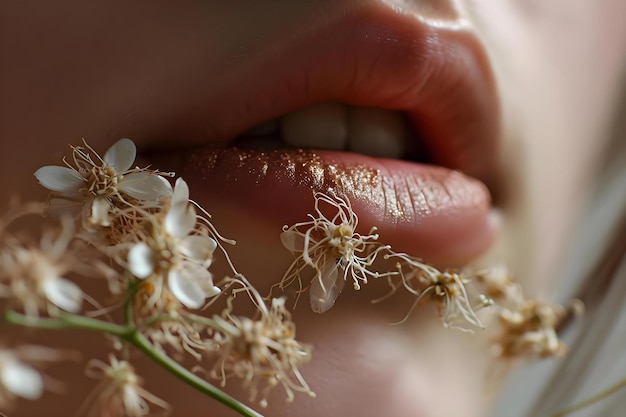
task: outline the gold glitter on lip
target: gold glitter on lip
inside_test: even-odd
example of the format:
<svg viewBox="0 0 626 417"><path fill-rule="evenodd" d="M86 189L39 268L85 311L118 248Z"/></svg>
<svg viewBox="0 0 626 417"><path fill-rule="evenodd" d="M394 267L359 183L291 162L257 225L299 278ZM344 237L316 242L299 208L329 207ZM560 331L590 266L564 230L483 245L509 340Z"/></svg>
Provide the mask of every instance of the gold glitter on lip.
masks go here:
<svg viewBox="0 0 626 417"><path fill-rule="evenodd" d="M389 214L400 216L404 213L386 206L386 198L380 169L372 168L363 164L354 164L339 160L329 160L321 158L315 151L301 150L246 150L230 147L225 148L205 150L193 153L188 163L189 169L202 173L204 178L211 176L218 163L223 166L248 167L248 174L254 178L254 182L259 184L266 180L270 173L283 172L296 186L314 191L326 192L332 190L351 199L362 199L379 208L385 208L389 210ZM234 180L232 176L226 180Z"/></svg>
<svg viewBox="0 0 626 417"><path fill-rule="evenodd" d="M327 192L331 189L370 210L379 213L378 218L389 220L399 224L435 214L443 207L464 209L472 206L487 205L486 192L483 185L457 172L439 168L412 165L407 172L408 162L397 172L374 158L368 158L363 164L355 154L337 153L323 153L307 150L252 150L230 147L205 149L193 152L186 164L186 169L205 179L215 177L218 171L220 179L219 187L229 189L231 184L248 182L260 187L273 183L285 184L303 190ZM392 161L397 164L402 161Z"/></svg>

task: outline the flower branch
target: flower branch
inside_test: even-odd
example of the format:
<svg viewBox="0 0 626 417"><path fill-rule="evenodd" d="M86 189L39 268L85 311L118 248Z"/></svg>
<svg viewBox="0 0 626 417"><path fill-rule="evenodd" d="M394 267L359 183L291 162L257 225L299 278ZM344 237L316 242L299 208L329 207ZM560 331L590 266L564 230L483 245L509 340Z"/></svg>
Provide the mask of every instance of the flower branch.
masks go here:
<svg viewBox="0 0 626 417"><path fill-rule="evenodd" d="M72 314L60 313L59 318L35 318L12 311L7 311L5 317L7 322L17 325L50 330L60 330L77 329L101 332L113 335L136 347L152 360L173 375L195 389L205 394L247 417L263 417L258 413L191 372L163 352L158 350L133 326L122 326L100 320Z"/></svg>

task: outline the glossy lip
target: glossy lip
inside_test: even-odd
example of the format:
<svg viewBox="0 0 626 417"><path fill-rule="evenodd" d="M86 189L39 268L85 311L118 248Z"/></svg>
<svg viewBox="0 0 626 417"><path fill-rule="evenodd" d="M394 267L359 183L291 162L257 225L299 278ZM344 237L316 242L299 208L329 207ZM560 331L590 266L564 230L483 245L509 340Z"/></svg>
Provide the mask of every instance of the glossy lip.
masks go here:
<svg viewBox="0 0 626 417"><path fill-rule="evenodd" d="M473 33L455 13L444 19L425 19L407 10L381 2L367 2L348 10L337 8L327 12L323 26L316 22L301 25L295 36L277 42L267 49L249 56L246 65L236 66L225 82L214 85L201 102L189 105L203 112L182 114L171 128L186 146L224 143L254 125L316 102L335 101L356 105L402 110L408 113L433 162L487 181L497 174L497 145L499 110L494 83L484 50ZM364 227L377 226L386 240L397 249L416 253L432 262L464 263L487 248L494 234L488 220L489 194L484 186L471 178L444 169L399 161L369 158L362 155L322 151L304 157L296 151L259 152L231 150L208 150L184 152L186 160L177 170L196 190L203 189L199 202L210 211L219 207L242 208L248 214L281 227L286 223L305 220L312 207L312 189L326 191L330 186L349 195ZM363 168L378 177L368 196L344 185L344 180ZM324 180L315 184L311 179L323 172Z"/></svg>

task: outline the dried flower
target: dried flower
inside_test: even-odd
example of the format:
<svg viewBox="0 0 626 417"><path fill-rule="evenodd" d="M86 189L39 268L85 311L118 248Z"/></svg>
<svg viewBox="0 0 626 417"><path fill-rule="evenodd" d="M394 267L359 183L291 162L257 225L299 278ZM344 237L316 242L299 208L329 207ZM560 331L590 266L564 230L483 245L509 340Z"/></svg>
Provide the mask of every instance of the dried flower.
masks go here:
<svg viewBox="0 0 626 417"><path fill-rule="evenodd" d="M195 323L184 314L173 314L175 315L165 317L161 320L156 322L149 327L142 328L142 334L158 349L165 351L168 346L174 349L175 354L172 356L182 361L182 353L185 352L191 355L195 359L201 361L201 352L205 350L205 342L200 333L205 327Z"/></svg>
<svg viewBox="0 0 626 417"><path fill-rule="evenodd" d="M281 385L286 392L288 402L294 399L294 391L306 393L311 396L315 396L300 373L300 367L310 360L312 347L297 342L295 325L291 320L291 316L285 305L285 298L273 298L269 309L254 287L247 286L246 289L257 306L261 317L254 319L232 315L228 309L220 316L213 316L214 323L212 331L212 346L219 359L213 368L212 375L221 379L223 386L227 377L233 375L241 379L251 392L251 402L260 395L260 403L264 408L267 404L267 397L274 386Z"/></svg>
<svg viewBox="0 0 626 417"><path fill-rule="evenodd" d="M219 294L221 290L213 284L212 275L207 268L211 265L214 251L217 245L216 241L207 235L207 231L199 225L194 207L189 201L189 190L185 181L179 178L176 183L173 195L164 216L148 215L145 219L150 223L148 228L135 231L136 241L128 252L128 268L133 275L140 279L150 279L154 289L151 305L161 306L163 292L166 287L179 302L187 307L196 309L202 307L206 298Z"/></svg>
<svg viewBox="0 0 626 417"><path fill-rule="evenodd" d="M377 278L382 275L370 269L379 252L389 247L377 243L378 235L374 226L367 235L357 234L358 218L352 209L349 201L331 192L329 196L318 191L314 194L316 215L309 215L310 221L297 223L290 227L284 225L281 240L283 244L296 258L278 285L282 290L297 280L301 291L303 287L301 274L306 267L314 268L315 275L310 284L310 300L313 311L322 313L330 309L341 292L346 281L350 278L356 290L360 289L361 283L367 283L369 278ZM332 218L325 216L320 204L326 204L336 212Z"/></svg>
<svg viewBox="0 0 626 417"><path fill-rule="evenodd" d="M505 267L501 266L476 272L472 277L477 286L496 302L493 316L496 334L492 346L493 353L498 357L510 359L517 357L529 357L534 358L555 357L564 355L567 351L565 344L559 339L556 328L569 310L557 305L550 305L525 298L521 287ZM583 308L581 302L573 302L572 307L575 314L580 313Z"/></svg>
<svg viewBox="0 0 626 417"><path fill-rule="evenodd" d="M514 278L506 267L501 265L492 268L480 270L472 274L473 281L480 290L500 306L504 307L512 305L519 305L524 299L521 286L516 282Z"/></svg>
<svg viewBox="0 0 626 417"><path fill-rule="evenodd" d="M154 300L155 288L149 280L143 280L135 296L133 306L133 318L139 325L139 330L154 346L164 351L169 347L173 348L176 355L186 352L192 355L195 359L200 360L201 356L200 352L206 348L200 333L207 327L203 322L204 318L190 313L183 309L180 303L169 290L160 291L161 301L156 304ZM155 311L155 304L161 305L161 310Z"/></svg>
<svg viewBox="0 0 626 417"><path fill-rule="evenodd" d="M470 286L471 282L470 276L454 271L442 271L404 253L393 253L385 255L387 259L395 257L400 259L397 265L402 281L402 285L411 293L417 296L409 313L423 300L429 295L429 300L437 304L440 316L445 327L471 332L471 328L466 328L466 324L483 329L485 327L477 315L476 311L493 304L493 300L481 293L477 292Z"/></svg>
<svg viewBox="0 0 626 417"><path fill-rule="evenodd" d="M72 164L64 159L65 166L45 166L35 171L35 176L41 185L51 191L60 198L51 200L53 206L67 207L77 204L83 208L83 217L90 224L100 226L110 226L113 221L111 217L115 210L128 206L145 206L171 194L171 184L157 172L149 169L131 168L136 156L136 146L130 139L121 139L109 148L102 159L86 142L84 147L72 147Z"/></svg>
<svg viewBox="0 0 626 417"><path fill-rule="evenodd" d="M496 356L505 358L522 357L532 357L536 358L557 357L564 355L567 351L565 344L559 339L556 328L560 321L566 314L567 310L560 306L551 306L540 302L529 300L525 300L515 309L502 308L497 317L500 325L499 334L494 342L493 351Z"/></svg>
<svg viewBox="0 0 626 417"><path fill-rule="evenodd" d="M27 315L35 317L39 315L40 311L49 310L53 306L74 313L80 310L83 299L83 293L79 286L63 277L67 274L81 268L83 264L69 249L71 243L74 237L73 223L66 218L63 222L60 232L50 230L42 236L38 246L9 235L5 236L3 245L0 249L0 281L1 285L0 294L21 306Z"/></svg>
<svg viewBox="0 0 626 417"><path fill-rule="evenodd" d="M148 415L150 411L149 402L169 412L170 408L168 404L143 388L141 379L135 372L130 363L124 360L119 360L110 354L108 364L98 360L91 360L87 366L86 374L90 377L102 380L93 392L88 396L78 415L85 415L96 417L140 417Z"/></svg>

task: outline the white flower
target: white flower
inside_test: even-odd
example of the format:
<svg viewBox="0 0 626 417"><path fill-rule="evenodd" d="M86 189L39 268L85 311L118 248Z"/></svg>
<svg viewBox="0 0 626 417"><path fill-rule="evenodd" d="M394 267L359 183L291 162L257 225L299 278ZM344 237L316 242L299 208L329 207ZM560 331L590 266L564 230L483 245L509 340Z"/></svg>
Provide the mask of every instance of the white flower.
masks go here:
<svg viewBox="0 0 626 417"><path fill-rule="evenodd" d="M128 253L128 268L133 275L140 279L153 279L156 288L154 300L160 304L162 297L163 283L167 281L167 288L186 308L201 308L206 298L219 294L221 290L213 284L212 274L206 269L211 265L214 251L217 245L214 239L198 231L196 211L189 200L189 190L185 181L179 178L176 183L169 207L164 217L155 217L151 220L154 222L149 235L139 237L140 241L132 246Z"/></svg>
<svg viewBox="0 0 626 417"><path fill-rule="evenodd" d="M22 345L9 349L0 346L0 411L7 411L12 408L16 399L21 398L29 400L37 400L42 396L44 389L57 390L59 383L48 376L41 373L39 369L44 367L49 363L76 356L71 352L65 352L40 346L28 345Z"/></svg>
<svg viewBox="0 0 626 417"><path fill-rule="evenodd" d="M301 273L307 267L314 268L315 274L310 286L310 300L313 311L323 313L333 306L346 281L350 278L356 290L360 289L361 283L367 283L370 277L378 278L385 275L369 270L379 252L388 248L376 242L378 235L373 227L367 235L357 234L358 219L348 200L331 193L330 196L318 192L314 194L316 216L310 215L311 221L297 223L290 227L284 225L281 240L284 247L292 253L296 258L278 285L282 290L297 280L302 289ZM325 217L320 206L323 203L329 205L336 212L332 218Z"/></svg>
<svg viewBox="0 0 626 417"><path fill-rule="evenodd" d="M147 169L131 168L136 156L136 145L129 139L121 139L109 148L102 159L88 144L84 147L73 147L73 163L66 162L66 166L45 166L37 170L34 175L42 186L57 194L62 198L50 200L53 206L65 206L67 200L81 204L86 211L85 216L90 223L99 226L110 226L112 222L111 215L114 209L140 202L156 202L165 196L171 195L171 184L157 172Z"/></svg>
<svg viewBox="0 0 626 417"><path fill-rule="evenodd" d="M73 239L74 233L72 222L66 219L63 223L61 231L57 236L51 231L43 235L38 246L27 244L7 235L4 240L4 247L0 248L0 261L2 265L2 280L8 283L4 291L6 297L20 305L28 316L37 316L39 312L46 309L50 310L50 304L69 312L76 313L82 308L83 293L79 286L65 278L66 274L78 268L81 264L72 254L69 246Z"/></svg>
<svg viewBox="0 0 626 417"><path fill-rule="evenodd" d="M17 396L29 400L36 400L40 398L43 393L44 385L42 376L38 371L29 365L21 361L17 353L11 350L0 349L0 409L7 409Z"/></svg>
<svg viewBox="0 0 626 417"><path fill-rule="evenodd" d="M101 381L97 388L89 396L79 412L79 415L86 415L96 417L102 416L119 417L142 417L150 414L149 402L169 412L170 408L167 403L144 389L141 385L142 381L128 362L123 360L119 360L110 354L109 365L99 360L92 360L88 365L86 373L90 377L97 378Z"/></svg>

